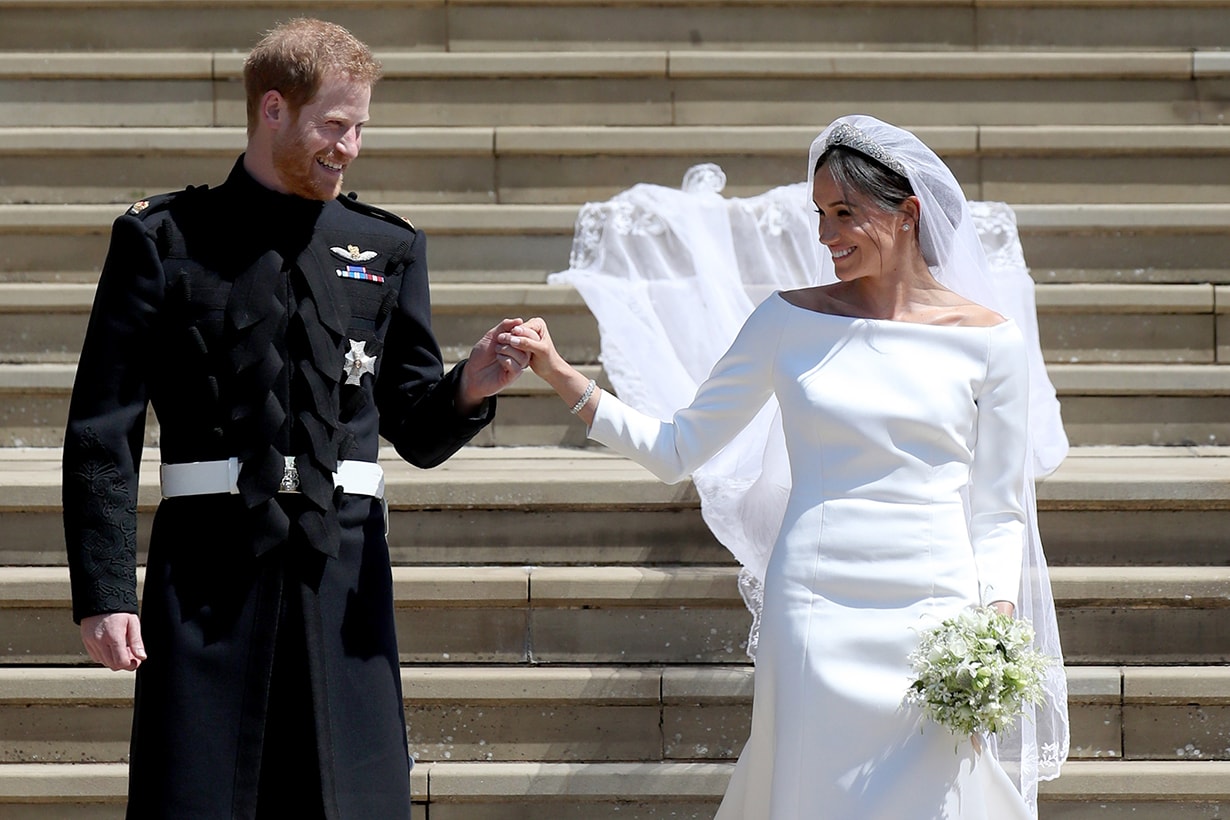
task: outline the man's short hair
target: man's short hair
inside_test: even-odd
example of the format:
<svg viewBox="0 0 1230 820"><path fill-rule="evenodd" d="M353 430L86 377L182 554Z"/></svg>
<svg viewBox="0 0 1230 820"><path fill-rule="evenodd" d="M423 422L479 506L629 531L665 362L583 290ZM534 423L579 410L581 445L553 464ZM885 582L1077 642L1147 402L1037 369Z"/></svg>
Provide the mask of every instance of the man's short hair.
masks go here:
<svg viewBox="0 0 1230 820"><path fill-rule="evenodd" d="M293 115L314 98L327 75L340 74L356 82L372 85L380 78L382 67L365 44L340 25L312 18L297 18L280 24L265 34L245 60L243 74L247 105L247 130L252 135L258 121L260 101L269 90L277 90L286 101Z"/></svg>

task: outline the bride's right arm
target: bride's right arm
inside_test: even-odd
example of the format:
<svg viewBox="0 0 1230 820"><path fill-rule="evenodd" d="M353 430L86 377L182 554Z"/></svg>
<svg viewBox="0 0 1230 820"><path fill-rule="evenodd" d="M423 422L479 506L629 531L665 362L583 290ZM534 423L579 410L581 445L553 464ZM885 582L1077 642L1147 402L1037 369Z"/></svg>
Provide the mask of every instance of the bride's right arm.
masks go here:
<svg viewBox="0 0 1230 820"><path fill-rule="evenodd" d="M588 424L590 437L647 468L666 483L678 483L706 462L747 425L772 394L774 351L781 331L779 318L767 317L763 307L753 312L726 353L718 361L689 406L676 412L670 422L653 418L625 404L616 397L595 389L591 397L584 396L590 381L559 356L541 319L533 319L525 324L533 333L514 332L515 344L532 352L531 367L573 408L580 402L579 417Z"/></svg>
<svg viewBox="0 0 1230 820"><path fill-rule="evenodd" d="M579 417L588 426L592 424L595 411L600 401L602 391L596 388L596 384L578 371L560 355L554 345L545 321L538 316L497 337L497 342L528 351L531 355L530 365L532 370L550 386L570 407L571 412Z"/></svg>

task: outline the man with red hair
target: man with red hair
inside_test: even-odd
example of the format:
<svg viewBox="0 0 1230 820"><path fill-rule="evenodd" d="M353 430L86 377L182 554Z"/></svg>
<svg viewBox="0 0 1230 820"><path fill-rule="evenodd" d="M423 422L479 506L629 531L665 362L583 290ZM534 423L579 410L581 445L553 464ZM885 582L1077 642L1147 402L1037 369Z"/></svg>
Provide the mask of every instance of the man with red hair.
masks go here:
<svg viewBox="0 0 1230 820"><path fill-rule="evenodd" d="M90 657L113 670L137 670L128 809L129 818L408 818L409 772L378 446L382 436L408 461L426 469L447 460L493 418L496 394L519 376L527 357L493 341L521 320L506 320L487 333L465 361L446 373L431 327L424 235L395 215L340 195L344 173L357 156L379 65L366 46L338 25L303 18L279 26L262 38L245 63L248 145L224 183L141 200L116 220L82 352L69 415L64 452L64 512L75 616ZM154 518L140 611L137 598L137 486L147 404L160 421L162 500Z"/></svg>

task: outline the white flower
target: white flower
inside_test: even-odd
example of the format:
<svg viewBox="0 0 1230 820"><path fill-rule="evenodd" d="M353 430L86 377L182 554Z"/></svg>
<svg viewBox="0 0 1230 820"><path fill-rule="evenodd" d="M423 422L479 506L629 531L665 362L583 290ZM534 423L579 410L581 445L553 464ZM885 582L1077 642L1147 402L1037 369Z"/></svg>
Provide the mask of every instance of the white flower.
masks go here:
<svg viewBox="0 0 1230 820"><path fill-rule="evenodd" d="M1034 633L1030 623L999 613L988 606L963 611L925 634L910 658L917 676L907 693L906 702L920 706L927 716L959 735L1001 732L1021 714L1025 704L1042 702L1042 676L1051 659L1033 648Z"/></svg>

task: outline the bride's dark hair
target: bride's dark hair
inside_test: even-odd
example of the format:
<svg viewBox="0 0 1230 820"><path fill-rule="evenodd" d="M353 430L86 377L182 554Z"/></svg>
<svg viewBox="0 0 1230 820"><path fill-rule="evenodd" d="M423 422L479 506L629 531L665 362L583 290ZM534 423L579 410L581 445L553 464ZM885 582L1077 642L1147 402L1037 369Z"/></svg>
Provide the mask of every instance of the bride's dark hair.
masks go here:
<svg viewBox="0 0 1230 820"><path fill-rule="evenodd" d="M906 177L865 154L843 145L835 145L828 148L819 158L814 169L817 173L823 166L837 185L848 196L852 192L881 211L890 212L898 210L903 202L915 193Z"/></svg>

